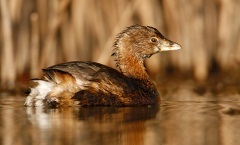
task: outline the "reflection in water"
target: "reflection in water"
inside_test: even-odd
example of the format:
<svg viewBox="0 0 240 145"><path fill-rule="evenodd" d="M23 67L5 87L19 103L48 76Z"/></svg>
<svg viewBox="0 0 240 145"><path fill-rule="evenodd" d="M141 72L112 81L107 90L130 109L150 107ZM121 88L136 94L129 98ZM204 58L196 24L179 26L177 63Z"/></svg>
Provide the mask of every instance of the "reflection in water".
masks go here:
<svg viewBox="0 0 240 145"><path fill-rule="evenodd" d="M145 106L146 107L124 107L122 108L108 107L80 108L78 114L78 118L84 122L83 124L84 128L87 128L87 131L85 135L90 136L94 144L101 142L100 144L130 144L128 145L136 144L140 145L144 143L144 138L146 127L146 122L150 119L154 119L158 110L158 107L154 106L149 107Z"/></svg>
<svg viewBox="0 0 240 145"><path fill-rule="evenodd" d="M78 143L85 144L104 144L130 144L128 145L137 144L139 145L144 144L144 138L146 130L146 124L147 120L154 119L159 108L156 106L147 106L143 107L125 107L121 108L111 107L98 107L76 108L53 109L33 108L26 108L28 117L28 119L33 127L38 127L34 129L36 136L39 136L42 141L47 143L51 141L51 144L74 144ZM37 140L30 140L31 144L35 144L40 142Z"/></svg>
<svg viewBox="0 0 240 145"><path fill-rule="evenodd" d="M104 145L108 144L115 145L157 145L161 144L168 145L207 145L205 144L217 145L221 144L226 145L235 145L240 142L240 102L184 102L164 101L160 106L128 107L119 108L117 107L97 107L75 108L54 109L34 108L27 108L22 106L23 99L18 100L11 98L0 98L0 144L8 145L12 144L19 145L32 144L43 145L48 144L59 145L63 144Z"/></svg>

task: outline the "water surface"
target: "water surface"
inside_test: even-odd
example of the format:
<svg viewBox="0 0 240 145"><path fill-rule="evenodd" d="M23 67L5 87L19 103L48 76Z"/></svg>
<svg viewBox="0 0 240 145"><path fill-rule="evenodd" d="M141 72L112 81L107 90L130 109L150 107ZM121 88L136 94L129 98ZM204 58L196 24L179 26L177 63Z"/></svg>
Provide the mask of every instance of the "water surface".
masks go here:
<svg viewBox="0 0 240 145"><path fill-rule="evenodd" d="M74 144L89 145L175 145L235 145L240 142L240 102L236 101L205 101L202 100L198 101L174 101L164 100L161 104L154 106L132 107L86 107L82 108L76 107L53 109L23 107L24 96L14 96L3 94L0 100L0 143L6 145L23 145L30 144L43 145L47 144L58 145Z"/></svg>

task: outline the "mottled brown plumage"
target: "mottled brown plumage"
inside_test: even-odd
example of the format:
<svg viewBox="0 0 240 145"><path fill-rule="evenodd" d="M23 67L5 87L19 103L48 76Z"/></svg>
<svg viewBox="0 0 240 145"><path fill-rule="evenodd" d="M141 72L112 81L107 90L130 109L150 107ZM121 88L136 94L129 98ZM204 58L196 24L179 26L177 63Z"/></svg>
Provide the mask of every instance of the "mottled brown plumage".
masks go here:
<svg viewBox="0 0 240 145"><path fill-rule="evenodd" d="M117 36L113 45L113 55L117 67L120 71L114 69L104 65L94 62L69 62L52 66L43 70L44 72L44 80L35 80L39 85L31 90L31 92L27 98L25 104L27 106L48 106L52 107L65 106L71 106L75 105L88 106L94 105L101 106L125 106L148 105L157 103L159 99L157 89L146 72L144 65L144 60L150 57L154 54L160 51L175 50L180 49L179 45L167 39L155 28L147 26L134 25L129 27L118 35Z"/></svg>

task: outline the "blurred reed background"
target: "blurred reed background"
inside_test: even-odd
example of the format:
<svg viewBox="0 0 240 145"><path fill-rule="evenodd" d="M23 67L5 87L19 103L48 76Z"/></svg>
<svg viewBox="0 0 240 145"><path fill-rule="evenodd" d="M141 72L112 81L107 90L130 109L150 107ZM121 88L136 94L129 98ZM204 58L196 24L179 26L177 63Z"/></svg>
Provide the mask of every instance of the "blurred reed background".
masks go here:
<svg viewBox="0 0 240 145"><path fill-rule="evenodd" d="M155 56L147 61L148 71L152 74L157 74L161 72L170 72L164 70L172 70L186 74L191 74L197 80L206 80L211 72L235 72L239 71L240 57L240 19L239 15L240 11L240 0L145 0L100 0L0 0L0 79L2 88L14 88L18 82L32 78L41 77L41 68L62 62L78 60L86 61L88 60L100 62L114 67L111 57L111 46L115 35L121 31L126 27L133 24L149 25L157 28L168 38L181 44L183 49L179 51L163 53Z"/></svg>

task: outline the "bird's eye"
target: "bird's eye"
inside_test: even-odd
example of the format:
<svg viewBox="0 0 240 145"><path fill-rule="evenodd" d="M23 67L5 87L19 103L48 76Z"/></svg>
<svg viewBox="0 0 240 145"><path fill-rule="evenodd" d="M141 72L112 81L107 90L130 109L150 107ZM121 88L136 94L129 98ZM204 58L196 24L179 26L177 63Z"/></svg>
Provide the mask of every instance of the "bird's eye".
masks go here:
<svg viewBox="0 0 240 145"><path fill-rule="evenodd" d="M149 40L151 40L152 43L153 41L153 43L158 41L159 40L155 37L153 37Z"/></svg>

